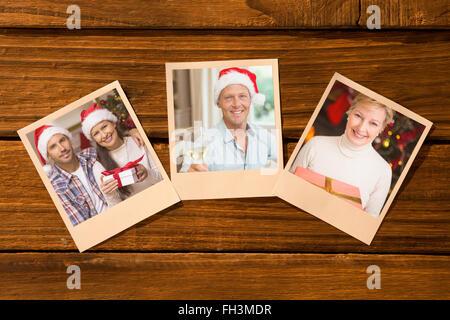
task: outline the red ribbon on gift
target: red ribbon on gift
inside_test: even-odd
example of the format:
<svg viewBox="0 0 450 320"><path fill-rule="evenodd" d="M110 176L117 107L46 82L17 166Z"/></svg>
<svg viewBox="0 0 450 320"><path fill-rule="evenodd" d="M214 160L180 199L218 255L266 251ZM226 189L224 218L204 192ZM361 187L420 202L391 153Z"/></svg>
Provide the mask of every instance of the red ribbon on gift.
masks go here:
<svg viewBox="0 0 450 320"><path fill-rule="evenodd" d="M137 159L138 160L128 162L125 166L111 170L102 172L102 175L106 176L113 175L113 178L117 180L118 182L118 187L122 187L121 179L120 178L119 173L129 169L135 169L137 175L137 168L136 168L139 162L143 159L144 155Z"/></svg>

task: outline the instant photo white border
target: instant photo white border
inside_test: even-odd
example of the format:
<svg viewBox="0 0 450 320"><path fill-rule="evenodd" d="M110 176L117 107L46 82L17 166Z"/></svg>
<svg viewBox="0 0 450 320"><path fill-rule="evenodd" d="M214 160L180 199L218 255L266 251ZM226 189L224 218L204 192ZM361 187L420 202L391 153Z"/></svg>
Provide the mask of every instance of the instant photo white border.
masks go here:
<svg viewBox="0 0 450 320"><path fill-rule="evenodd" d="M280 175L273 190L274 195L317 217L352 236L368 245L370 245L387 212L426 137L433 123L400 105L376 93L337 73L335 73L327 87L312 115L284 170ZM310 129L322 108L324 103L336 81L338 81L388 106L411 119L425 126L425 128L418 141L400 176L388 198L378 218L376 218L337 197L330 194L324 190L300 178L289 171Z"/></svg>
<svg viewBox="0 0 450 320"><path fill-rule="evenodd" d="M161 163L149 141L132 107L120 85L119 81L114 81L47 116L17 131L44 184L75 243L80 252L84 251L119 233L152 215L180 201L178 196L169 179ZM27 136L37 128L63 116L71 111L114 89L116 89L122 100L156 165L163 179L155 184L133 196L117 204L105 211L77 225L73 226L40 161Z"/></svg>
<svg viewBox="0 0 450 320"><path fill-rule="evenodd" d="M166 63L166 80L168 115L169 141L170 149L170 163L171 179L174 186L182 200L197 199L208 199L273 196L272 191L276 181L283 168L283 147L281 129L281 114L279 88L278 59L256 59L254 60L236 60L201 62L171 63ZM177 172L175 154L175 137L174 133L175 129L173 89L173 71L183 69L219 68L261 66L268 66L272 66L272 71L277 148L277 168L269 169L247 170L234 170L207 172L185 172L181 173Z"/></svg>

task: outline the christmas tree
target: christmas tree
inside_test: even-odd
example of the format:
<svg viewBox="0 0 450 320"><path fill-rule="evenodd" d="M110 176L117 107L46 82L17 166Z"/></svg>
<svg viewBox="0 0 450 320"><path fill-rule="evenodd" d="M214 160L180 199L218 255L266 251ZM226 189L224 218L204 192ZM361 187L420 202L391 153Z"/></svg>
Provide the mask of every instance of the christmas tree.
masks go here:
<svg viewBox="0 0 450 320"><path fill-rule="evenodd" d="M397 112L393 120L388 125L382 133L374 141L373 146L377 151L390 165L392 169L392 182L391 187L393 187L398 179L412 152L425 127L411 119Z"/></svg>
<svg viewBox="0 0 450 320"><path fill-rule="evenodd" d="M114 89L112 94L108 95L105 100L97 98L96 101L98 105L109 110L114 114L115 114L118 119L118 124L124 132L130 129L135 128L135 125L125 106L122 101L120 96L115 89Z"/></svg>

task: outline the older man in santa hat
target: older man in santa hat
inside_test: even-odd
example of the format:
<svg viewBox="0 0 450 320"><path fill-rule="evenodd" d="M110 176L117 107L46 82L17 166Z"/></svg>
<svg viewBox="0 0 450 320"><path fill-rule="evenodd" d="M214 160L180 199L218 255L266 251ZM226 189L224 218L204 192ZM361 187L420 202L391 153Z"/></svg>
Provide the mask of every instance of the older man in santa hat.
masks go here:
<svg viewBox="0 0 450 320"><path fill-rule="evenodd" d="M35 130L35 144L38 151L45 170L73 225L73 227L107 209L108 205L104 196L94 178L94 170L102 170L103 168L96 161L96 152L94 148L87 148L75 155L72 145L72 136L69 131L63 128L55 126L44 125ZM54 163L53 168L47 164L50 158Z"/></svg>
<svg viewBox="0 0 450 320"><path fill-rule="evenodd" d="M192 172L234 170L246 170L266 168L273 168L277 166L277 149L275 136L268 131L248 121L248 116L253 106L259 106L264 104L265 96L258 91L255 74L246 69L233 67L224 69L220 71L218 80L215 85L214 96L216 105L222 110L222 120L206 132L206 136L194 141L193 147L202 150L202 156L195 155L191 152L184 155L183 162L180 172ZM199 162L197 158L202 158Z"/></svg>

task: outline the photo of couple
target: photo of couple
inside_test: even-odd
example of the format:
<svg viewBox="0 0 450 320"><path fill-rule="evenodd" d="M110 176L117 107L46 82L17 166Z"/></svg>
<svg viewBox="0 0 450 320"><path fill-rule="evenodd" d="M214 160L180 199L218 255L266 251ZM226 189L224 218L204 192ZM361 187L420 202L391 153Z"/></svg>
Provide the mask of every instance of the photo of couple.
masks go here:
<svg viewBox="0 0 450 320"><path fill-rule="evenodd" d="M100 97L83 105L72 112L48 124L41 126L34 130L34 145L44 168L73 226L77 225L101 213L162 180L162 176L147 149L141 136L123 104L117 91L113 89ZM124 186L118 174L124 166L135 173L136 182ZM69 121L72 125L70 129L61 125ZM109 179L104 178L111 175L118 177Z"/></svg>

